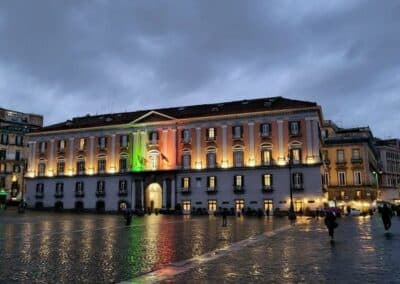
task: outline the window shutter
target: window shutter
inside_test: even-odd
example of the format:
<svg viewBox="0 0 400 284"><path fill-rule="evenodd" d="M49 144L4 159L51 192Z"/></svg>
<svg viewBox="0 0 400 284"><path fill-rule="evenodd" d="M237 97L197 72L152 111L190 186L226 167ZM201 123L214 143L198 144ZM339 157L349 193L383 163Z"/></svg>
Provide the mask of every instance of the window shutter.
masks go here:
<svg viewBox="0 0 400 284"><path fill-rule="evenodd" d="M262 176L261 174L261 182L262 186L265 186L265 177L264 179L265 175L264 173Z"/></svg>
<svg viewBox="0 0 400 284"><path fill-rule="evenodd" d="M214 186L216 189L217 185L217 176L215 176L214 179Z"/></svg>
<svg viewBox="0 0 400 284"><path fill-rule="evenodd" d="M191 186L191 180L189 176L188 181L188 188L192 187Z"/></svg>
<svg viewBox="0 0 400 284"><path fill-rule="evenodd" d="M243 137L243 126L240 126L240 137Z"/></svg>
<svg viewBox="0 0 400 284"><path fill-rule="evenodd" d="M184 178L181 178L181 188L184 188Z"/></svg>
<svg viewBox="0 0 400 284"><path fill-rule="evenodd" d="M233 185L236 186L237 185L236 180L236 175L234 175L233 178Z"/></svg>
<svg viewBox="0 0 400 284"><path fill-rule="evenodd" d="M241 177L242 181L242 187L246 186L245 185L245 182L244 175L241 176L242 178Z"/></svg>
<svg viewBox="0 0 400 284"><path fill-rule="evenodd" d="M270 185L273 186L273 176L274 175L270 174Z"/></svg>
<svg viewBox="0 0 400 284"><path fill-rule="evenodd" d="M209 137L209 129L211 128L207 128L206 131L206 138L208 141Z"/></svg>
<svg viewBox="0 0 400 284"><path fill-rule="evenodd" d="M210 176L208 176L207 179L207 187L210 187Z"/></svg>
<svg viewBox="0 0 400 284"><path fill-rule="evenodd" d="M120 137L119 141L120 139L120 148L122 146L123 142L123 135L120 135L119 139Z"/></svg>

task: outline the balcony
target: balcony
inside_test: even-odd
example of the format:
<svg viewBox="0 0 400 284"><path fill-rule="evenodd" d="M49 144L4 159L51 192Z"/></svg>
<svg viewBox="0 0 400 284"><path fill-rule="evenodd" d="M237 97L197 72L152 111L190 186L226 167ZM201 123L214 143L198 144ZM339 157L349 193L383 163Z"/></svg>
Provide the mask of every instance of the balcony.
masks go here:
<svg viewBox="0 0 400 284"><path fill-rule="evenodd" d="M36 194L35 197L37 199L43 199L44 197L44 195L42 194Z"/></svg>
<svg viewBox="0 0 400 284"><path fill-rule="evenodd" d="M265 193L272 193L273 191L273 190L272 186L263 185L265 186L262 187L262 192Z"/></svg>
<svg viewBox="0 0 400 284"><path fill-rule="evenodd" d="M57 193L53 196L58 199L59 199L64 197L63 193Z"/></svg>
<svg viewBox="0 0 400 284"><path fill-rule="evenodd" d="M336 166L339 167L345 167L345 166L347 162L344 160L337 160L336 162Z"/></svg>
<svg viewBox="0 0 400 284"><path fill-rule="evenodd" d="M83 198L84 197L84 193L75 193L75 197L78 198Z"/></svg>
<svg viewBox="0 0 400 284"><path fill-rule="evenodd" d="M245 191L243 186L239 185L234 185L233 188L234 193L239 194L243 194Z"/></svg>
<svg viewBox="0 0 400 284"><path fill-rule="evenodd" d="M208 193L206 194L213 195L211 194L216 194L217 192L216 188L214 187L210 188L212 187L208 187L206 191Z"/></svg>
<svg viewBox="0 0 400 284"><path fill-rule="evenodd" d="M328 159L324 159L323 162L325 165L329 166L331 163L332 162Z"/></svg>
<svg viewBox="0 0 400 284"><path fill-rule="evenodd" d="M363 159L359 157L360 158L353 158L351 159L351 163L356 164L362 164L363 163Z"/></svg>
<svg viewBox="0 0 400 284"><path fill-rule="evenodd" d="M124 197L128 196L128 194L127 190L120 190L118 194L119 197Z"/></svg>
<svg viewBox="0 0 400 284"><path fill-rule="evenodd" d="M190 195L191 194L191 190L188 188L182 188L180 192L181 192L182 195Z"/></svg>
<svg viewBox="0 0 400 284"><path fill-rule="evenodd" d="M104 193L106 192L96 192L96 197L99 198L104 198L106 194Z"/></svg>
<svg viewBox="0 0 400 284"><path fill-rule="evenodd" d="M293 185L292 188L293 191L304 191L304 188L302 184L298 184L300 185Z"/></svg>

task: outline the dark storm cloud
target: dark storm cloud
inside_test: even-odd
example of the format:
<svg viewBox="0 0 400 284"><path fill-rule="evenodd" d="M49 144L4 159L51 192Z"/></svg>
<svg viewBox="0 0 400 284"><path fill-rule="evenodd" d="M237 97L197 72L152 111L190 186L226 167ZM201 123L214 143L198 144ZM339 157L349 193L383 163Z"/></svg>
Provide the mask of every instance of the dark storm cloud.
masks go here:
<svg viewBox="0 0 400 284"><path fill-rule="evenodd" d="M337 121L344 126L370 125L375 134L381 136L400 136L399 108L400 64L398 31L400 26L400 5L398 1L379 3L374 1L296 2L274 1L23 1L1 1L0 6L0 89L3 107L44 114L46 124L89 113L128 111L146 108L222 101L257 97L280 96L316 101L323 106L325 118Z"/></svg>

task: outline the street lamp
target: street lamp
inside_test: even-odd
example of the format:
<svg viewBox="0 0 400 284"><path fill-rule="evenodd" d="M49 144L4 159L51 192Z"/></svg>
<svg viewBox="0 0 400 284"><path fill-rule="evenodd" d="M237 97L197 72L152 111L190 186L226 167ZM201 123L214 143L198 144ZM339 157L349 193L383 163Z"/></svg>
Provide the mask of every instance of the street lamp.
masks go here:
<svg viewBox="0 0 400 284"><path fill-rule="evenodd" d="M291 169L292 163L292 158L290 152L288 155L288 162L289 178L290 196L290 206L288 215L288 219L291 220L296 220L296 215L294 211L293 200L293 196L292 179Z"/></svg>

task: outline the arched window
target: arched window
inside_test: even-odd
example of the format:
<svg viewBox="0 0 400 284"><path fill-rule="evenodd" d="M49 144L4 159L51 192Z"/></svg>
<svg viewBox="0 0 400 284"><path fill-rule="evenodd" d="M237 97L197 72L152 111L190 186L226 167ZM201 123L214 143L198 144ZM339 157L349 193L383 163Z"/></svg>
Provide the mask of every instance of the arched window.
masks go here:
<svg viewBox="0 0 400 284"><path fill-rule="evenodd" d="M243 146L237 145L236 144L233 148L233 163L234 167L242 167L244 164L244 150Z"/></svg>
<svg viewBox="0 0 400 284"><path fill-rule="evenodd" d="M262 144L260 148L261 148L260 157L261 155L261 164L265 166L271 165L272 163L272 144L268 143L266 144Z"/></svg>
<svg viewBox="0 0 400 284"><path fill-rule="evenodd" d="M298 141L293 141L289 146L289 155L290 160L293 164L297 164L301 163L302 157L301 148L302 150L302 143Z"/></svg>
<svg viewBox="0 0 400 284"><path fill-rule="evenodd" d="M191 167L191 154L190 150L184 149L182 152L182 168L185 169L190 169Z"/></svg>
<svg viewBox="0 0 400 284"><path fill-rule="evenodd" d="M80 175L85 174L86 167L85 166L85 160L84 156L78 156L77 161L77 173Z"/></svg>
<svg viewBox="0 0 400 284"><path fill-rule="evenodd" d="M216 148L214 147L208 147L206 151L207 163L207 168L215 168L216 166Z"/></svg>
<svg viewBox="0 0 400 284"><path fill-rule="evenodd" d="M159 167L160 152L156 150L151 150L153 151L149 151L148 154L149 168L152 170L157 170Z"/></svg>
<svg viewBox="0 0 400 284"><path fill-rule="evenodd" d="M60 157L57 161L57 175L64 175L65 171L65 161L63 157Z"/></svg>
<svg viewBox="0 0 400 284"><path fill-rule="evenodd" d="M104 155L99 155L98 158L98 173L105 173L106 171L106 156Z"/></svg>
<svg viewBox="0 0 400 284"><path fill-rule="evenodd" d="M127 172L128 170L128 155L126 153L122 153L120 156L119 163L119 171L122 172Z"/></svg>

